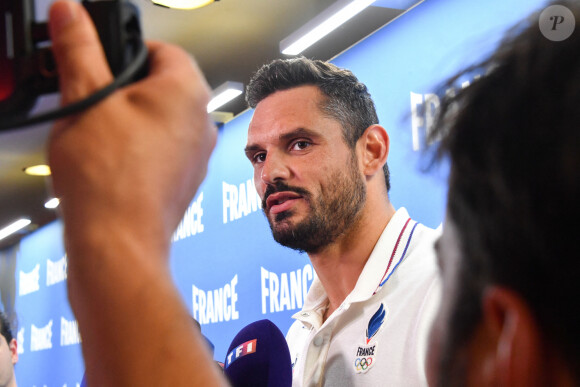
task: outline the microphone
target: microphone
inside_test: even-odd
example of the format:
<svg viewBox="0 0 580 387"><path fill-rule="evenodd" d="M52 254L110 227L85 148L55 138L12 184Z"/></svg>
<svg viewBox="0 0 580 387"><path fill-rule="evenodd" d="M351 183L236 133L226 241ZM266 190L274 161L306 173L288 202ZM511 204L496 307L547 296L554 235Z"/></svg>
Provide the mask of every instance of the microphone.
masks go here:
<svg viewBox="0 0 580 387"><path fill-rule="evenodd" d="M277 326L269 320L265 319L251 323L240 331L235 337L230 345L225 361L224 373L229 380L233 387L282 387L291 386L292 380L292 367L289 349L284 336Z"/></svg>

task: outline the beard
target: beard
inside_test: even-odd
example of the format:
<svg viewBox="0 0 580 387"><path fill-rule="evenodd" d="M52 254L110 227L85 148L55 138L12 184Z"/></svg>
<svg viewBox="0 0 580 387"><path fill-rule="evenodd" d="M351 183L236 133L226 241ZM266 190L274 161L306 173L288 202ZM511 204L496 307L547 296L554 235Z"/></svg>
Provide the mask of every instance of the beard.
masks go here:
<svg viewBox="0 0 580 387"><path fill-rule="evenodd" d="M330 183L315 197L309 192L302 188L289 186L282 182L278 182L274 185L268 186L265 193L262 207L267 217L275 240L282 245L301 252L312 253L318 252L332 243L349 230L355 227L366 199L366 186L363 178L358 171L356 158L353 154L346 174L338 169L329 178ZM299 193L309 206L310 211L306 218L293 226L290 219L295 211L290 210L279 213L271 220L266 214L266 200L271 193L289 191Z"/></svg>

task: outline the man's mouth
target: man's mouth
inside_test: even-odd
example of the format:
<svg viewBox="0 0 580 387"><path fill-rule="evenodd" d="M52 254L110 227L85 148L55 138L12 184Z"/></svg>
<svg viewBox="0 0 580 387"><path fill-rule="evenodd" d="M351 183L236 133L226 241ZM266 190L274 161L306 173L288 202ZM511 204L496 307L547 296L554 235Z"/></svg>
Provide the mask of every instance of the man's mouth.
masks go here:
<svg viewBox="0 0 580 387"><path fill-rule="evenodd" d="M288 191L271 194L266 201L267 208L269 213L273 214L277 214L288 210L294 205L296 201L302 198L302 196L294 192Z"/></svg>

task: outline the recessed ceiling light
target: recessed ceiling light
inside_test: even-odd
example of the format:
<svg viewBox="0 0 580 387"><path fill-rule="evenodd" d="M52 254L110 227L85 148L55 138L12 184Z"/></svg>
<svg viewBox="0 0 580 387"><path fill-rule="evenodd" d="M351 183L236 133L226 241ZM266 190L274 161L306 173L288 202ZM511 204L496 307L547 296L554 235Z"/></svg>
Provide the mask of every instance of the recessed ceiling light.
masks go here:
<svg viewBox="0 0 580 387"><path fill-rule="evenodd" d="M44 204L45 208L50 209L52 209L57 208L60 203L60 200L57 198L53 198L49 200Z"/></svg>
<svg viewBox="0 0 580 387"><path fill-rule="evenodd" d="M200 8L204 6L208 5L215 0L151 0L154 4L165 7L179 9L193 9Z"/></svg>
<svg viewBox="0 0 580 387"><path fill-rule="evenodd" d="M24 168L24 172L29 175L36 176L47 176L51 175L50 167L47 165L35 165L28 167Z"/></svg>

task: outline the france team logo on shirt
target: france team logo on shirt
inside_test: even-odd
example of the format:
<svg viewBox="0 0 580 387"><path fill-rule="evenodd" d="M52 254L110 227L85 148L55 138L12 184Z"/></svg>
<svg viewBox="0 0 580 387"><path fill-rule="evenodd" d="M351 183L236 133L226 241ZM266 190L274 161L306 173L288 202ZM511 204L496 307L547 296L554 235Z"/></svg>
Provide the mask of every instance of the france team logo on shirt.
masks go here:
<svg viewBox="0 0 580 387"><path fill-rule="evenodd" d="M379 330L383 323L385 318L386 312L382 303L379 308L372 317L369 322L366 332L366 344L368 344L376 334Z"/></svg>
<svg viewBox="0 0 580 387"><path fill-rule="evenodd" d="M371 343L383 324L386 316L386 310L382 302L378 310L373 315L369 321L366 331L365 344L357 346L353 366L356 373L366 373L374 365L377 353L378 342Z"/></svg>

